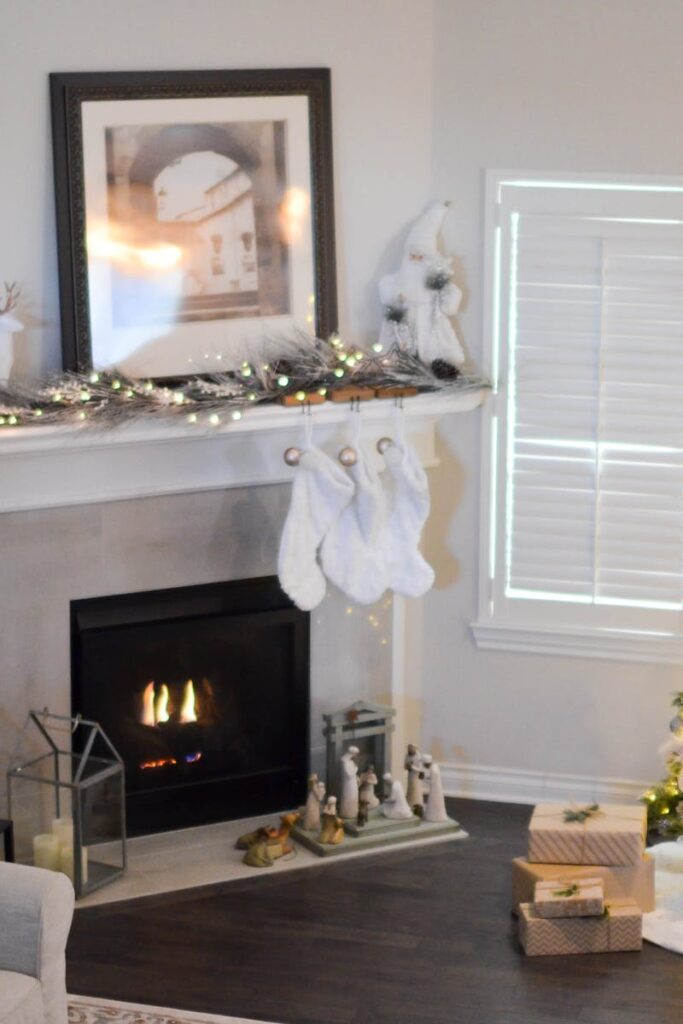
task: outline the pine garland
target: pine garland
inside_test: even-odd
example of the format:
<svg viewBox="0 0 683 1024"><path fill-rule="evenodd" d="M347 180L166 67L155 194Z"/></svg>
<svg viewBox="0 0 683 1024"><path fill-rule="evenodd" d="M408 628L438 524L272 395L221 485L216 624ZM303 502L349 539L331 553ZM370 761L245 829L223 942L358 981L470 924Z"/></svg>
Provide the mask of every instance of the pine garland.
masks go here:
<svg viewBox="0 0 683 1024"><path fill-rule="evenodd" d="M283 396L294 395L303 405L310 394L328 395L335 390L351 386L375 389L415 388L420 392L458 392L488 388L490 383L483 377L458 374L454 379L443 379L411 353L396 346L385 352L376 344L371 353L347 346L336 335L325 341L300 333L289 343L281 345L282 357L268 362L244 363L235 371L185 378L174 387L152 380L144 380L113 372L65 373L34 384L0 384L0 428L35 426L91 426L103 429L115 428L136 419L165 418L215 426L230 419L237 420L252 406L279 401Z"/></svg>

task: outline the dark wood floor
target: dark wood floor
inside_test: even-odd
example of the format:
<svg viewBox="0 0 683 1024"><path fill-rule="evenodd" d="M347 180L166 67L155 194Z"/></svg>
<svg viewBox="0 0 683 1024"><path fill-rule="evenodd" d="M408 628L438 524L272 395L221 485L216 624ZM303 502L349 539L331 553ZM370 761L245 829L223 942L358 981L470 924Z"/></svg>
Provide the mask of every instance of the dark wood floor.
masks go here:
<svg viewBox="0 0 683 1024"><path fill-rule="evenodd" d="M679 1024L683 1019L683 958L646 943L642 952L528 960L519 951L509 910L509 860L524 852L529 807L452 800L451 808L471 836L469 841L400 852L291 873L78 911L68 948L68 988L75 993L293 1024L558 1024Z"/></svg>

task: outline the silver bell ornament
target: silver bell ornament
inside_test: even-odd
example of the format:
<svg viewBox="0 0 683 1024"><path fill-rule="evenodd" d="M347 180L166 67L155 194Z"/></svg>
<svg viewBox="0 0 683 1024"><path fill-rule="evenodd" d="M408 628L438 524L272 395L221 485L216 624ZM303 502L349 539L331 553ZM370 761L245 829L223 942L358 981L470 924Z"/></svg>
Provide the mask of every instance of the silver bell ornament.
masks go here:
<svg viewBox="0 0 683 1024"><path fill-rule="evenodd" d="M341 464L346 467L351 467L356 464L358 457L356 450L350 446L345 446L339 453L338 457Z"/></svg>
<svg viewBox="0 0 683 1024"><path fill-rule="evenodd" d="M387 436L380 438L377 442L376 447L379 453L383 455L388 448L393 444L393 440Z"/></svg>
<svg viewBox="0 0 683 1024"><path fill-rule="evenodd" d="M298 447L290 447L285 450L283 457L286 464L293 467L299 465L302 452Z"/></svg>

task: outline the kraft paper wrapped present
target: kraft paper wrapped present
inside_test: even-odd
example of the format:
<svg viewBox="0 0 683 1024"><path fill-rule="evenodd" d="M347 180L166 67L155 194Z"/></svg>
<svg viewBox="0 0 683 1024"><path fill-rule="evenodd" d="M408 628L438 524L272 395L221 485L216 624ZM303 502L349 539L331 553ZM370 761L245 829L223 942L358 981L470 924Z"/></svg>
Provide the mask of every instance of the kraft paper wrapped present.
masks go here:
<svg viewBox="0 0 683 1024"><path fill-rule="evenodd" d="M545 918L538 916L532 904L522 903L519 909L519 938L521 944L527 956L565 955L640 950L642 946L642 913L633 900L615 900L606 902L605 913L601 916L570 918Z"/></svg>
<svg viewBox="0 0 683 1024"><path fill-rule="evenodd" d="M606 804L581 807L547 803L538 805L533 812L528 831L528 859L534 862L551 863L611 865L636 865L640 863L645 849L646 830L647 828L645 806Z"/></svg>
<svg viewBox="0 0 683 1024"><path fill-rule="evenodd" d="M655 910L655 860L647 852L636 866L603 866L530 863L526 858L516 858L512 863L512 884L513 912L517 913L519 903L532 902L537 881L570 880L574 881L587 878L600 878L603 882L605 899L628 898L634 899L644 914Z"/></svg>
<svg viewBox="0 0 683 1024"><path fill-rule="evenodd" d="M537 915L544 918L557 918L599 916L604 913L604 889L603 880L597 876L591 878L539 881L535 885L533 906Z"/></svg>

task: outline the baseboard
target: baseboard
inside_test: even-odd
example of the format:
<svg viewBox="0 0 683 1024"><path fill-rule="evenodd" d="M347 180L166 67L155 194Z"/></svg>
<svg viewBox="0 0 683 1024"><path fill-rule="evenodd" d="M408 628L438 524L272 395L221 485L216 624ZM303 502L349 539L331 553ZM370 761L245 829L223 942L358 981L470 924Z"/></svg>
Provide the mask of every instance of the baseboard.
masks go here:
<svg viewBox="0 0 683 1024"><path fill-rule="evenodd" d="M637 799L651 783L614 778L542 772L485 765L473 765L449 763L440 765L445 793L450 796L514 803L533 804L544 801L555 802L606 802L627 803Z"/></svg>

